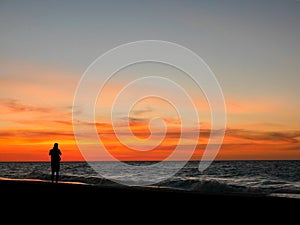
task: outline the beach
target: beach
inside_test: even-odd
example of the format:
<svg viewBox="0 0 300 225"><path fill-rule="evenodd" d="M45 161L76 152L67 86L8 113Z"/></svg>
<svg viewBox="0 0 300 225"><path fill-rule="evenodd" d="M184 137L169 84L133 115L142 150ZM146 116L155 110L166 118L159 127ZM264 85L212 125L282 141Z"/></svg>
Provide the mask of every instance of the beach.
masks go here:
<svg viewBox="0 0 300 225"><path fill-rule="evenodd" d="M101 225L106 217L112 222L118 219L131 223L140 217L144 218L138 223L156 223L164 219L169 224L172 220L177 223L179 219L186 221L204 220L208 217L214 221L218 220L231 222L241 216L245 219L257 222L264 218L268 221L275 218L283 218L285 222L298 220L297 216L300 201L298 175L299 161L221 161L213 163L206 171L200 173L198 169L198 162L190 162L175 176L156 184L144 186L126 186L116 183L97 174L87 162L65 162L61 164L61 175L58 183L51 183L49 168L49 162L12 162L0 163L0 174L1 212L2 219L7 216L9 220L14 219L31 222L34 217L39 216L45 220L53 220L57 223L57 217L63 218L69 222L90 218L93 223L99 218ZM122 174L124 180L137 183L132 171L123 169L110 162L103 162L94 164L103 171L115 171L116 175ZM166 169L177 164L175 162L167 162L162 166ZM148 165L148 162L135 162L136 165ZM157 174L158 179L164 178L163 174Z"/></svg>
<svg viewBox="0 0 300 225"><path fill-rule="evenodd" d="M234 213L241 212L250 212L256 215L269 211L282 213L287 210L291 213L298 208L300 201L299 199L246 194L212 194L177 190L165 188L143 187L111 187L59 182L60 183L52 183L48 181L25 180L0 180L0 185L2 204L7 209L13 209L15 212L20 211L24 213L40 211L47 213L54 209L60 212L70 211L84 215L88 212L99 212L102 216L109 212L130 212L141 215L158 215L173 211L172 215L185 216L195 213L213 212L217 213L224 212L230 212Z"/></svg>

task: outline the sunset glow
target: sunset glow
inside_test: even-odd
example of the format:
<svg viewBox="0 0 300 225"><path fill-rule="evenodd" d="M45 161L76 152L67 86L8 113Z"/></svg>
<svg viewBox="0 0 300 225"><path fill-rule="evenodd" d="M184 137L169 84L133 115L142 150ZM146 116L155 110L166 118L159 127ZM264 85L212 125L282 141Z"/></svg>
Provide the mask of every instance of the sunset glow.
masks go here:
<svg viewBox="0 0 300 225"><path fill-rule="evenodd" d="M51 13L45 6L33 13L28 7L22 11L9 2L0 4L0 27L4 35L0 38L1 49L0 80L1 84L0 99L0 161L49 161L48 153L54 142L59 142L63 161L80 161L85 160L78 148L73 132L72 113L84 114L84 104L73 106L73 100L77 86L85 70L95 58L117 45L136 40L149 39L165 39L180 43L193 50L205 60L215 74L223 91L227 110L227 126L224 141L216 159L221 160L300 160L300 148L299 59L299 29L300 13L291 6L277 7L273 9L283 14L279 24L274 15L268 12L267 6L258 7L257 15L243 14L247 7L240 6L240 13L232 12L231 6L211 8L193 3L184 8L181 4L170 5L173 11L162 7L162 14L157 15L163 24L167 21L171 22L170 29L164 30L155 22L150 26L146 20L138 21L131 18L132 10L128 9L131 13L121 12L131 19L121 21L114 18L105 21L101 12L86 10L83 20L77 19L76 9L66 12L58 10L57 17L52 19ZM192 141L191 136L199 124L200 133L192 160L200 160L208 142L211 129L210 107L204 95L191 80L185 78L176 70L159 65L141 64L124 69L115 75L100 92L95 108L95 121L85 120L76 122L86 133L82 141L91 147L98 143L89 137L89 128L95 126L104 146L117 160L162 160L168 157L175 149L182 134L182 146L188 148ZM127 102L120 102L117 125L112 124L110 111L114 102L127 80L138 77L141 73L150 74L163 74L168 78L180 83L184 89L188 91L197 111L199 123L192 127L181 128L180 116L172 105L162 99L152 97L143 99L135 105L129 113L124 111ZM115 135L115 130L122 132L123 138L129 144L138 144L135 139L145 143L150 136L149 145L157 145L154 149L147 151L137 151L121 143ZM138 95L145 86L150 88L155 87L162 93L173 91L158 83L145 83L131 87L128 97ZM163 140L158 144L162 130L153 122L152 130L150 126L152 118L161 118L167 127ZM32 34L26 30L26 24L32 23ZM187 102L177 102L183 109L187 107ZM156 20L156 16L147 14L151 21ZM185 117L189 117L190 113L187 108ZM258 16L262 22L256 22ZM143 9L136 9L140 14ZM127 26L131 20L134 24ZM144 28L147 23L149 28Z"/></svg>

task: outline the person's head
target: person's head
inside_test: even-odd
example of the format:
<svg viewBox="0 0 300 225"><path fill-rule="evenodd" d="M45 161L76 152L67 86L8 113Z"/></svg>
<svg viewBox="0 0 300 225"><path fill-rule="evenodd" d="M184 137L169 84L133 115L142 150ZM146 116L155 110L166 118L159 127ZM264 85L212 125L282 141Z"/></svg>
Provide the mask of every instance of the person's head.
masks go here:
<svg viewBox="0 0 300 225"><path fill-rule="evenodd" d="M58 143L54 143L54 148L58 148Z"/></svg>

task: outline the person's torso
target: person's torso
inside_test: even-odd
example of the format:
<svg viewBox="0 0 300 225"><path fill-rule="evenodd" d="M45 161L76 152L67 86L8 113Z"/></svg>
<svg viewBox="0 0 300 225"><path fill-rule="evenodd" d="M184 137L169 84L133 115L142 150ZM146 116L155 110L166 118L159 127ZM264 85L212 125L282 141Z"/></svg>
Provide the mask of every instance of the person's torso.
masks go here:
<svg viewBox="0 0 300 225"><path fill-rule="evenodd" d="M61 159L60 154L60 150L58 149L51 149L50 151L51 159L52 161L59 162Z"/></svg>

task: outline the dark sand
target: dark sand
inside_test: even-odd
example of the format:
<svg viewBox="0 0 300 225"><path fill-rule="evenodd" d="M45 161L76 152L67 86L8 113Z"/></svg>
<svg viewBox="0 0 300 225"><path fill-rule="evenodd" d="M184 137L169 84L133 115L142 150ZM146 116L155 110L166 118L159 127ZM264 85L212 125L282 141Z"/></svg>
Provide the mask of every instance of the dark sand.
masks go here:
<svg viewBox="0 0 300 225"><path fill-rule="evenodd" d="M27 215L36 213L40 215L50 215L53 211L61 215L69 215L70 211L72 218L95 215L109 217L111 212L117 213L115 217L109 219L119 219L126 216L124 219L128 219L135 215L147 216L146 220L150 220L157 219L157 215L170 217L174 218L206 216L210 213L216 214L214 219L220 219L220 213L225 213L229 216L242 215L246 215L250 218L254 216L261 215L279 216L278 211L283 217L297 215L292 213L299 210L300 203L299 199L276 197L270 197L261 195L221 194L211 194L195 192L181 191L159 188L123 187L103 187L77 184L59 183L57 184L48 182L32 181L0 180L2 215L5 215L5 211L15 212L17 216L20 212ZM283 213L289 211L289 216Z"/></svg>

